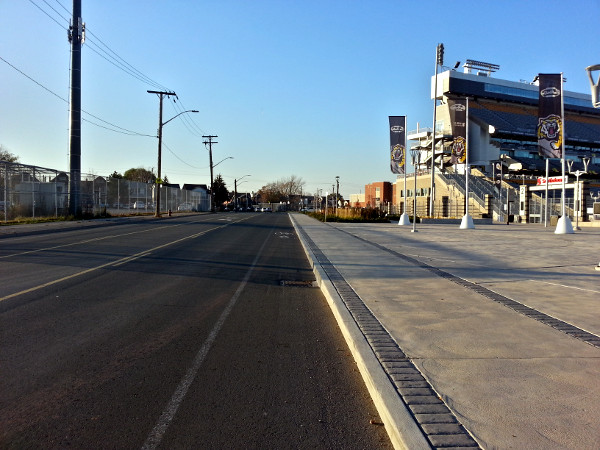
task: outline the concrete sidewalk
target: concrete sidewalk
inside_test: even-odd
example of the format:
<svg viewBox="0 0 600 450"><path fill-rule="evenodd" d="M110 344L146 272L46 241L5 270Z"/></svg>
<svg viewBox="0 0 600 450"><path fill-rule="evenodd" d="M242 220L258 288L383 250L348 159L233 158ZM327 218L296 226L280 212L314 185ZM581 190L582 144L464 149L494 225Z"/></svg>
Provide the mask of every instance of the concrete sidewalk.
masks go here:
<svg viewBox="0 0 600 450"><path fill-rule="evenodd" d="M599 449L600 445L600 273L594 269L600 261L600 229L588 227L572 235L554 235L554 229L524 224L476 226L475 230L460 230L457 225L417 225L418 234L396 224L324 224L302 214L290 215L313 264L322 289L331 305L396 447L410 448L443 447Z"/></svg>

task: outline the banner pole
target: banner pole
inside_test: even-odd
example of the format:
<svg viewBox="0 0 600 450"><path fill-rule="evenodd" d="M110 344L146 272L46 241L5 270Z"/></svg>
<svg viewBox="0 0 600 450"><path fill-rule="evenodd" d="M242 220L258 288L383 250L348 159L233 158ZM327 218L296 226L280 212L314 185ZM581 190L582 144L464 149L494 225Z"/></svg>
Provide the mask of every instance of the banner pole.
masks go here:
<svg viewBox="0 0 600 450"><path fill-rule="evenodd" d="M475 229L472 217L469 214L469 170L470 172L469 155L470 152L469 147L469 99L467 96L466 101L465 128L465 214L461 222L460 229Z"/></svg>
<svg viewBox="0 0 600 450"><path fill-rule="evenodd" d="M562 176L562 193L561 214L562 218L566 216L566 190L565 167L565 140L566 136L565 131L564 101L563 78L563 73L561 72L560 82L561 84L561 124L562 128L561 133L562 137L561 142L561 154Z"/></svg>
<svg viewBox="0 0 600 450"><path fill-rule="evenodd" d="M398 147L402 150L402 163L401 167L396 168L392 160L392 172L396 173L400 173L396 170L401 169L404 174L404 200L403 211L399 218L398 225L404 226L406 225L410 225L410 220L408 214L406 213L407 205L407 176L406 172L407 166L407 116L399 116L394 119L402 118L401 125L403 129L401 131L402 134L397 137L393 137L393 128L396 129L398 125L398 121L395 121L395 126L390 128L391 134L390 134L392 153L392 159L393 161L395 154L395 148Z"/></svg>
<svg viewBox="0 0 600 450"><path fill-rule="evenodd" d="M550 159L546 158L546 176L545 197L545 216L544 214L545 220L545 227L548 227L548 206L549 200L548 196L549 192L548 182L549 176L549 160Z"/></svg>
<svg viewBox="0 0 600 450"><path fill-rule="evenodd" d="M405 135L404 140L405 144L404 159L404 195L403 212L404 214L406 210L407 194L407 160L407 149L408 145L407 138L407 133L406 128L408 123L407 116L405 118L405 132L404 130Z"/></svg>
<svg viewBox="0 0 600 450"><path fill-rule="evenodd" d="M561 125L562 129L560 130L561 136L561 155L562 177L562 188L561 211L561 217L558 222L555 230L555 234L573 234L574 232L571 221L566 214L566 188L565 165L565 141L566 137L565 128L564 101L563 78L563 74L562 71L560 75L561 97Z"/></svg>

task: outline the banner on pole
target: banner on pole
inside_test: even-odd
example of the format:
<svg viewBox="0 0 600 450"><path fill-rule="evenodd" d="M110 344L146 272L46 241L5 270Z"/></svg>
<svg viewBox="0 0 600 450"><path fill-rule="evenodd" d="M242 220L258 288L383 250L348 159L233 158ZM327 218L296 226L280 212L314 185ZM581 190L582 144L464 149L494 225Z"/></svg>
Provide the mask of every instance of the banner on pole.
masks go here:
<svg viewBox="0 0 600 450"><path fill-rule="evenodd" d="M545 158L562 158L562 145L564 137L564 130L562 112L562 74L539 74L539 96L538 119L537 131L538 145L538 151L540 155Z"/></svg>
<svg viewBox="0 0 600 450"><path fill-rule="evenodd" d="M391 169L392 173L399 174L405 174L406 152L406 116L389 116L390 134Z"/></svg>
<svg viewBox="0 0 600 450"><path fill-rule="evenodd" d="M467 159L467 138L466 134L467 116L467 99L448 99L450 118L453 138L453 142L451 152L451 164L463 164Z"/></svg>

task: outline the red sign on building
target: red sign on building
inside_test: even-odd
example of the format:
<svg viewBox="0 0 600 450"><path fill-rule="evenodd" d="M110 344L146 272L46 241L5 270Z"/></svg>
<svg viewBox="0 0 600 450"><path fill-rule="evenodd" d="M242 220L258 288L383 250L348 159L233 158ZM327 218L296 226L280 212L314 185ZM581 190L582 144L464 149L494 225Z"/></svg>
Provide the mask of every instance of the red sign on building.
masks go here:
<svg viewBox="0 0 600 450"><path fill-rule="evenodd" d="M558 184L562 184L563 180L563 176L558 176L554 177L549 177L548 180L548 185ZM538 177L537 180L537 186L542 186L546 185L546 177ZM565 183L568 183L568 176L565 176Z"/></svg>

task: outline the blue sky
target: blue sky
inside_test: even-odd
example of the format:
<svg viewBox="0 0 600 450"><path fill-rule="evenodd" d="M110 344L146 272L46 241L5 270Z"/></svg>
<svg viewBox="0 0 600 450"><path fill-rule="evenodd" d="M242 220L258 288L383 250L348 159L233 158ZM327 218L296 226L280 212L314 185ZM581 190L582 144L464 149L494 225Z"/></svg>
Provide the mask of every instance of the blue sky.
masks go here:
<svg viewBox="0 0 600 450"><path fill-rule="evenodd" d="M468 58L501 65L496 77L513 81L530 80L539 73L564 72L567 90L589 93L586 66L599 63L600 1L503 1L297 0L211 1L193 0L82 0L83 17L89 32L82 51L82 109L119 127L155 136L158 122L158 97L145 92L156 87L130 76L95 53L103 43L129 64L155 82L177 93L180 104L164 103L164 121L186 108L201 111L165 125L162 171L173 183L210 183L208 156L201 134L219 135L213 150L215 162L231 157L215 168L232 190L234 180L248 174L238 189L255 191L265 184L294 175L305 180L305 192L329 190L339 175L341 195L363 192L365 183L395 180L389 169L388 115L407 115L409 129L431 125L433 103L428 94L437 43L444 42L446 66ZM64 99L69 97L69 47L66 28L73 2L66 0L0 0L0 58L0 123L0 143L26 164L69 170L68 105L8 65L5 60ZM157 138L117 134L84 121L82 129L82 171L102 175L134 167L157 168Z"/></svg>

